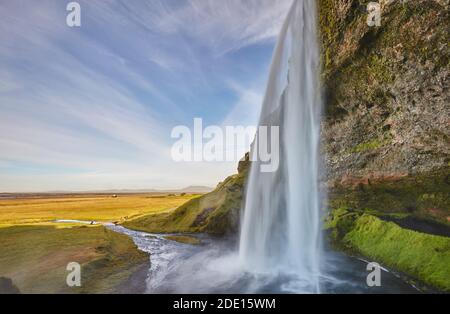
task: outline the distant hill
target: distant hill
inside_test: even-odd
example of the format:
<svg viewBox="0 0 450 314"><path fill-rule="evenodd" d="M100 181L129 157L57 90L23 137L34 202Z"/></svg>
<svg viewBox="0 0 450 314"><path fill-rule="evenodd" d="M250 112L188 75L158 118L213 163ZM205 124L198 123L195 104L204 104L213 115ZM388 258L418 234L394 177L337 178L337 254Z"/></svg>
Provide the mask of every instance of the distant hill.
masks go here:
<svg viewBox="0 0 450 314"><path fill-rule="evenodd" d="M213 188L205 186L191 186L178 190L172 191L168 191L170 192L193 193L208 193L212 191L213 189Z"/></svg>
<svg viewBox="0 0 450 314"><path fill-rule="evenodd" d="M99 193L113 193L117 194L132 193L206 193L210 192L214 189L213 188L205 186L190 186L180 189L118 189L104 190L94 191L90 192Z"/></svg>
<svg viewBox="0 0 450 314"><path fill-rule="evenodd" d="M60 195L83 194L129 194L152 193L156 194L163 193L195 193L202 194L211 192L213 188L205 186L190 186L180 189L169 189L165 190L151 189L115 189L103 190L81 191L49 191L45 192L13 193L0 193L0 199L14 198L23 197L38 196L47 195Z"/></svg>

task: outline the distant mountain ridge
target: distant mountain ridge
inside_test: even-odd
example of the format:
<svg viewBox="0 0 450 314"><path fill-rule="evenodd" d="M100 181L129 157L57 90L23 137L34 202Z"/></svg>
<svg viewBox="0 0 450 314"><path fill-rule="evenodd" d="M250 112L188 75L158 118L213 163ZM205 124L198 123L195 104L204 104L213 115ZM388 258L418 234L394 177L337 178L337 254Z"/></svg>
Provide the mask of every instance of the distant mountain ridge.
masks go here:
<svg viewBox="0 0 450 314"><path fill-rule="evenodd" d="M88 193L119 193L117 194L124 193L207 193L212 191L213 189L212 187L202 186L189 186L184 188L178 189L114 189L108 190L90 191L92 192L85 191Z"/></svg>
<svg viewBox="0 0 450 314"><path fill-rule="evenodd" d="M23 195L56 194L122 194L145 193L197 193L201 194L210 192L214 189L212 187L202 186L189 186L184 188L178 189L115 189L103 190L81 191L56 191L34 192L6 192L4 193L0 192L0 198L15 197L19 195Z"/></svg>

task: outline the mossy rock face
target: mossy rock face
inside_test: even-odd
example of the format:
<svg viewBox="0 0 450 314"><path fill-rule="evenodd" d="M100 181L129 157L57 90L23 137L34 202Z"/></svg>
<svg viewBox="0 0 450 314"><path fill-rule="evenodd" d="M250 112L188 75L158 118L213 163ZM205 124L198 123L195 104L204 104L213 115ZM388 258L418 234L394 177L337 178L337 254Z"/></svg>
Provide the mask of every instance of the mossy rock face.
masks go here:
<svg viewBox="0 0 450 314"><path fill-rule="evenodd" d="M450 114L449 61L450 57L448 23L450 17L449 0L385 1L382 7L381 27L368 27L367 22L367 0L318 0L322 47L323 83L325 90L325 116L322 125L322 146L326 169L324 177L328 188L331 213L326 225L333 243L341 249L357 253L376 260L445 291L449 289L449 269L442 262L448 263L448 238L404 230L397 225L380 219L405 219L436 223L444 229L450 226L450 137L448 131L448 118Z"/></svg>
<svg viewBox="0 0 450 314"><path fill-rule="evenodd" d="M450 177L450 169L446 168L438 172L434 172L413 176L408 176L397 178L386 178L383 180L373 180L369 179L338 184L330 188L329 193L329 207L335 209L343 207L356 209L374 213L378 215L390 215L400 217L410 216L420 219L433 221L450 227L450 186L448 178Z"/></svg>
<svg viewBox="0 0 450 314"><path fill-rule="evenodd" d="M344 207L375 212L380 215L412 216L445 224L449 223L450 209L448 177L450 156L448 148L450 144L446 120L450 113L448 105L449 95L448 66L450 51L448 47L450 36L447 30L449 15L449 2L429 0L405 1L393 1L383 7L381 27L369 27L366 22L368 0L319 0L319 15L322 45L323 77L325 92L326 119L322 126L322 144L327 172L325 180L330 188L330 208Z"/></svg>
<svg viewBox="0 0 450 314"><path fill-rule="evenodd" d="M384 221L372 215L340 208L331 213L327 220L325 225L331 236L332 242L338 247L356 254L359 254L378 262L392 269L407 275L425 284L450 293L450 238L422 233L402 228L395 223Z"/></svg>
<svg viewBox="0 0 450 314"><path fill-rule="evenodd" d="M327 181L340 180L346 175L366 176L373 171L383 175L421 174L447 166L450 160L448 124L450 91L449 82L450 33L447 26L450 19L449 1L435 0L391 1L382 6L382 19L380 27L368 27L367 22L367 0L318 0L322 47L323 80L325 91L326 118L322 128L323 149L326 156Z"/></svg>

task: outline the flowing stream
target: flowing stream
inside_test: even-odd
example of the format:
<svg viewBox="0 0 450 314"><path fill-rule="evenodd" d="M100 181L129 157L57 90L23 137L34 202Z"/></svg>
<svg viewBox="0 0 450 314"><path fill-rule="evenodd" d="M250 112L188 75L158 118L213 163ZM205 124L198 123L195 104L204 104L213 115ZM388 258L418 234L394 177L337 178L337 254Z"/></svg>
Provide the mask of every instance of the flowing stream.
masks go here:
<svg viewBox="0 0 450 314"><path fill-rule="evenodd" d="M219 239L210 237L206 235L194 235L203 241L200 245L184 244L169 240L159 234L150 234L130 230L123 227L110 224L106 227L118 233L126 234L131 237L139 249L150 254L150 268L146 276L142 278L146 288L146 293L218 293L222 294L275 293L310 293L296 275L284 272L249 272L239 262L236 243L230 239ZM367 263L361 260L347 256L341 253L328 250L323 258L324 268L319 279L322 293L415 293L419 291L387 270L382 269L381 280L382 286L369 288L366 284L366 278L368 274L366 270Z"/></svg>

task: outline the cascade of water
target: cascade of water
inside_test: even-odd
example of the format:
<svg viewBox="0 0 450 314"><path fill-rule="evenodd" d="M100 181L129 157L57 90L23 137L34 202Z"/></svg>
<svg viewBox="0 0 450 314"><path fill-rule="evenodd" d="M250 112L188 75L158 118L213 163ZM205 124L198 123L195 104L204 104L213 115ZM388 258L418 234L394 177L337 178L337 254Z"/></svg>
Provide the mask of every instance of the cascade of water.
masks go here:
<svg viewBox="0 0 450 314"><path fill-rule="evenodd" d="M251 167L242 222L239 253L241 261L247 269L258 272L287 272L296 274L313 293L318 291L321 228L320 223L320 194L318 185L320 116L322 106L319 75L319 54L315 0L294 0L278 39L272 62L269 79L260 119L260 126L280 126L280 166L276 172L264 173L260 171L260 162L253 162Z"/></svg>

